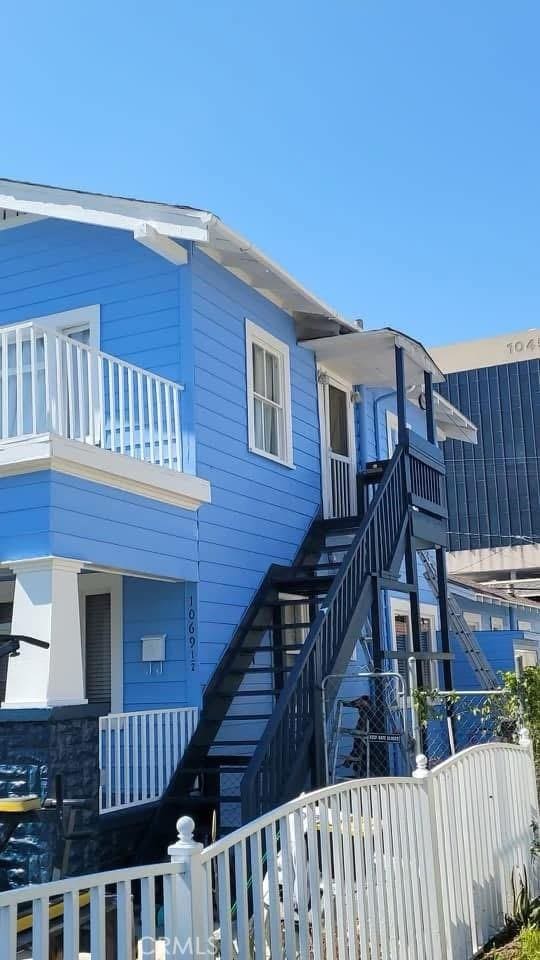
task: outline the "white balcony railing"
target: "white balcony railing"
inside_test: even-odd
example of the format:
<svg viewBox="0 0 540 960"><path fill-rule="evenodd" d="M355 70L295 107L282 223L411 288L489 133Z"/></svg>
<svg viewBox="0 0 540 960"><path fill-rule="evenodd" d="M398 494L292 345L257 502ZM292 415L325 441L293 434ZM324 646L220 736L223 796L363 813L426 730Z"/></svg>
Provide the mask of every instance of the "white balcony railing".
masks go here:
<svg viewBox="0 0 540 960"><path fill-rule="evenodd" d="M99 718L99 761L101 777L99 803L100 813L105 813L154 801L162 795L194 731L198 718L198 710L194 707L112 714Z"/></svg>
<svg viewBox="0 0 540 960"><path fill-rule="evenodd" d="M181 408L180 402L181 385L108 355L80 342L53 331L47 331L32 323L25 323L0 329L0 442L50 433L180 471L182 466Z"/></svg>

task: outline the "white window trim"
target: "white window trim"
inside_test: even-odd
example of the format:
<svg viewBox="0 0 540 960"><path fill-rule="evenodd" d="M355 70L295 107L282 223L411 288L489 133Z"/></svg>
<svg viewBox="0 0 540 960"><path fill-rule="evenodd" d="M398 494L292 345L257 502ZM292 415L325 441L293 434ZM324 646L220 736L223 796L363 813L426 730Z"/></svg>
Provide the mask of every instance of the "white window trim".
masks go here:
<svg viewBox="0 0 540 960"><path fill-rule="evenodd" d="M391 597L390 601L392 648L397 651L397 646L395 626L395 615L404 616L408 617L410 635L412 636L412 629L410 603L404 599ZM431 620L431 651L437 652L438 606L433 604L420 603L420 618ZM437 661L430 662L431 684L433 690L437 685Z"/></svg>
<svg viewBox="0 0 540 960"><path fill-rule="evenodd" d="M100 304L96 304L82 307L43 316L31 318L31 322L48 331L68 333L72 330L88 326L89 330L89 346L96 350L100 350Z"/></svg>
<svg viewBox="0 0 540 960"><path fill-rule="evenodd" d="M526 646L520 645L514 645L514 660L517 669L519 659L521 659L523 667L532 666L537 666L539 661L538 656L538 647L532 644ZM525 662L532 659L533 663Z"/></svg>
<svg viewBox="0 0 540 960"><path fill-rule="evenodd" d="M250 452L290 468L294 468L293 457L292 418L292 401L290 375L290 358L288 345L246 318L245 323L246 345L246 387L248 422L248 447ZM253 401L254 388L252 350L253 342L279 356L282 376L282 383L284 422L284 440L285 448L283 457L278 457L255 446L255 431Z"/></svg>
<svg viewBox="0 0 540 960"><path fill-rule="evenodd" d="M394 430L397 435L398 427L398 416L392 409L386 409L386 425L387 447L387 454L388 458L392 457L396 445L393 441L392 433ZM411 428L411 424L406 421L406 427L409 431Z"/></svg>
<svg viewBox="0 0 540 960"><path fill-rule="evenodd" d="M532 625L531 621L522 620L518 620L518 630L525 632L532 632Z"/></svg>
<svg viewBox="0 0 540 960"><path fill-rule="evenodd" d="M491 616L490 621L491 631L500 631L504 630L504 618L496 616Z"/></svg>
<svg viewBox="0 0 540 960"><path fill-rule="evenodd" d="M81 632L81 636L83 652L83 665L85 661L86 635L85 601L87 596L105 593L110 593L111 601L111 713L122 712L124 699L123 680L123 615L122 611L123 579L120 574L98 573L85 573L78 576Z"/></svg>
<svg viewBox="0 0 540 960"><path fill-rule="evenodd" d="M462 615L469 628L474 631L478 631L482 630L482 618L481 614L476 612L470 611L462 611Z"/></svg>

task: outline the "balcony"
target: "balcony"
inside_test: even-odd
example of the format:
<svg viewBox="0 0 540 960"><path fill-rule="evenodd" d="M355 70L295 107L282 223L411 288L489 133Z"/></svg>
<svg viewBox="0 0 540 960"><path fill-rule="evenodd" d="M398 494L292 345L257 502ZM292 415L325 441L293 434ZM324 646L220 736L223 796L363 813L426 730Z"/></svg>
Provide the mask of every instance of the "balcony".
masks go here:
<svg viewBox="0 0 540 960"><path fill-rule="evenodd" d="M183 471L181 398L183 386L95 349L72 338L28 322L0 329L0 469L9 465L30 466L35 460L52 467L71 462L79 475L108 483L116 476L119 486L128 489L138 485L161 488L165 496L159 497L192 509L209 500L209 484Z"/></svg>

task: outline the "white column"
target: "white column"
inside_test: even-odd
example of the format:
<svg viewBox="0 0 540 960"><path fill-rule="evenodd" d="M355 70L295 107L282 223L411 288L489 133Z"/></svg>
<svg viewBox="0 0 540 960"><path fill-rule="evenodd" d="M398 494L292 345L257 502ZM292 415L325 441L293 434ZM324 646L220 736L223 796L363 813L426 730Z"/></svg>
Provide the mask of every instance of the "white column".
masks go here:
<svg viewBox="0 0 540 960"><path fill-rule="evenodd" d="M49 642L49 650L21 643L19 656L10 657L4 708L31 708L81 704L85 702L83 655L79 606L78 574L81 568L81 562L52 557L15 561L9 564L16 574L12 624L12 634L25 635Z"/></svg>

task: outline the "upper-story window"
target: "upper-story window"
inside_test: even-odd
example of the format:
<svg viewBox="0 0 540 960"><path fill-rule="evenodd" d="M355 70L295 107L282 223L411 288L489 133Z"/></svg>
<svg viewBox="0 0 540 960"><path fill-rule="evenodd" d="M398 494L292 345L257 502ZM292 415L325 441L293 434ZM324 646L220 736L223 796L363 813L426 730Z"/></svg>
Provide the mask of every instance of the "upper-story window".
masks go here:
<svg viewBox="0 0 540 960"><path fill-rule="evenodd" d="M482 628L482 619L480 614L472 612L467 611L463 613L464 619L470 629L474 631L480 631Z"/></svg>
<svg viewBox="0 0 540 960"><path fill-rule="evenodd" d="M287 345L250 321L246 319L246 358L248 413L248 437L250 450L288 466L292 466L292 434L290 368L289 350Z"/></svg>

